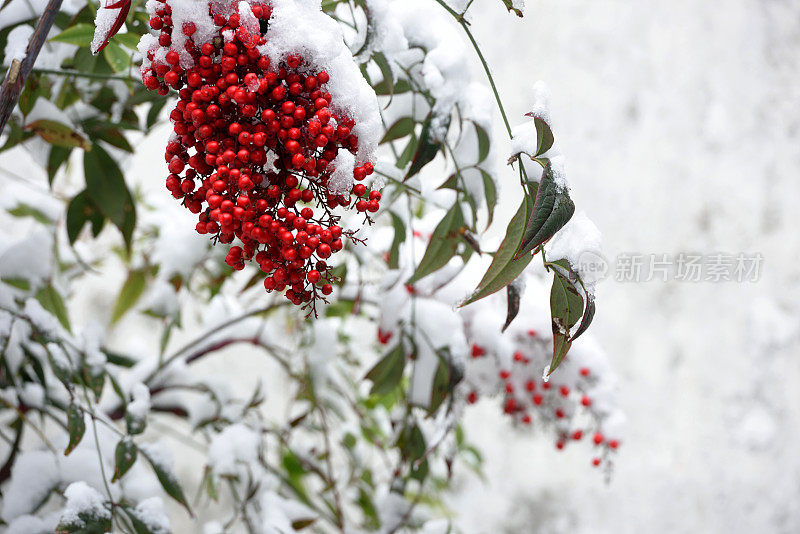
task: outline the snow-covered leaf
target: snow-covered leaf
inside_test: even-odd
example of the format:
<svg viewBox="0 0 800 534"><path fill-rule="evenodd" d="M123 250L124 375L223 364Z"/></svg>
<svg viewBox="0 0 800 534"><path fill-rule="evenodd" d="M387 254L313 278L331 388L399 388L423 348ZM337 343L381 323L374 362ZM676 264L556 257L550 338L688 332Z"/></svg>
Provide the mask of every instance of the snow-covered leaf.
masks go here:
<svg viewBox="0 0 800 534"><path fill-rule="evenodd" d="M566 190L558 185L555 181L551 164L548 162L544 170L542 178L537 190L535 201L518 250L514 258L520 258L534 250L549 239L569 221L576 209Z"/></svg>

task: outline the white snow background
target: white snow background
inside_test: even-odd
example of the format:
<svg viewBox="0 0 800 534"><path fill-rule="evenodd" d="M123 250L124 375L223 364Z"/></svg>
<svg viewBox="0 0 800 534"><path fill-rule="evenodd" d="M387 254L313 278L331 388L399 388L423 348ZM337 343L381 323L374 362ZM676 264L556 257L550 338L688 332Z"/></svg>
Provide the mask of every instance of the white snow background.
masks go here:
<svg viewBox="0 0 800 534"><path fill-rule="evenodd" d="M617 282L612 277L597 285L597 314L592 328L620 374L620 397L629 421L610 484L590 464L591 453L580 445L557 453L549 436L542 440L513 430L496 405L486 401L467 411L466 432L485 454L485 485L464 470L457 470L451 504L461 529L468 534L527 533L800 533L800 435L799 250L800 156L800 4L789 0L652 0L644 3L619 0L528 0L524 20L506 12L500 1L481 0L472 7L472 27L494 72L512 124L522 123L533 83L544 79L550 88L554 132L565 155L573 200L602 231L606 257L613 259L619 254L760 253L764 256L762 277L757 283ZM199 364L211 375L228 377L233 388L251 391L256 367L267 383L267 403L282 412L280 385L268 382L275 370L246 349L236 348ZM167 127L145 138L127 169L129 180L163 188L161 155ZM85 297L84 310L112 305L123 276L120 270L105 289L100 283ZM171 441L181 476L200 478L202 456ZM501 231L517 204L503 192L494 232ZM169 502L174 532L192 532L182 513ZM513 191L518 176L510 170L503 178L506 191ZM494 138L505 138L498 114ZM476 80L483 78L475 60Z"/></svg>

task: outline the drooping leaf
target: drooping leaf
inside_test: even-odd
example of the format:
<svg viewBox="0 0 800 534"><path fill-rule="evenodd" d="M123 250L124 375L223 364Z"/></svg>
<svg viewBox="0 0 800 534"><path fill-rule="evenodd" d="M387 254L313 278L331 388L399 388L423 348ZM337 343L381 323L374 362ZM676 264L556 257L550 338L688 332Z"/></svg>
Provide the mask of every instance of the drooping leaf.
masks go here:
<svg viewBox="0 0 800 534"><path fill-rule="evenodd" d="M515 7L514 2L514 0L502 0L504 4L508 11L508 12L512 12L519 17L523 17L523 13L519 8Z"/></svg>
<svg viewBox="0 0 800 534"><path fill-rule="evenodd" d="M521 241L525 226L525 222L530 212L531 204L530 195L525 195L516 213L509 223L505 236L494 256L492 262L472 295L460 305L464 306L490 295L507 286L522 272L531 260L533 256L527 255L515 260L514 255Z"/></svg>
<svg viewBox="0 0 800 534"><path fill-rule="evenodd" d="M86 427L82 410L74 403L71 402L67 410L67 424L69 436L69 441L64 453L65 455L69 455L81 441L86 431Z"/></svg>
<svg viewBox="0 0 800 534"><path fill-rule="evenodd" d="M146 286L146 273L142 270L131 270L126 280L121 289L114 307L111 320L112 324L118 321L128 310L134 306L143 293Z"/></svg>
<svg viewBox="0 0 800 534"><path fill-rule="evenodd" d="M151 466L160 484L166 493L176 501L184 506L191 516L194 516L185 497L183 490L179 482L173 473L167 467L162 465L151 456L143 447L140 451Z"/></svg>
<svg viewBox="0 0 800 534"><path fill-rule="evenodd" d="M104 217L95 203L90 197L87 191L84 190L73 198L68 207L66 224L67 228L67 233L70 243L74 243L86 222L90 222L92 226L92 232L95 237L99 234L102 229L104 222Z"/></svg>
<svg viewBox="0 0 800 534"><path fill-rule="evenodd" d="M136 216L134 203L118 165L99 144L91 151L84 153L84 168L88 195L97 207L121 232L127 246L130 247Z"/></svg>
<svg viewBox="0 0 800 534"><path fill-rule="evenodd" d="M455 255L460 238L460 230L464 223L460 205L457 201L447 212L435 229L423 257L412 276L407 280L406 284L411 284L443 267Z"/></svg>
<svg viewBox="0 0 800 534"><path fill-rule="evenodd" d="M131 439L126 437L119 441L115 449L115 466L112 481L113 482L123 477L136 461L138 454L138 449Z"/></svg>
<svg viewBox="0 0 800 534"><path fill-rule="evenodd" d="M488 213L487 228L493 223L494 212L497 202L497 194L496 185L491 175L482 169L479 169L482 176L484 187L484 191Z"/></svg>
<svg viewBox="0 0 800 534"><path fill-rule="evenodd" d="M58 319L62 326L69 331L71 330L67 309L61 296L57 290L53 286L48 284L40 289L36 295L36 299L42 306L46 310Z"/></svg>
<svg viewBox="0 0 800 534"><path fill-rule="evenodd" d="M439 359L439 364L433 381L430 404L427 411L431 414L437 411L463 377L463 372L453 364L453 358L448 349L444 348L436 352Z"/></svg>
<svg viewBox="0 0 800 534"><path fill-rule="evenodd" d="M403 349L402 342L398 342L395 346L372 367L365 377L373 383L370 393L372 395L383 395L389 393L399 385L401 381L406 362L405 353Z"/></svg>
<svg viewBox="0 0 800 534"><path fill-rule="evenodd" d="M382 144L410 135L414 130L415 123L411 117L402 117L389 127L380 142Z"/></svg>
<svg viewBox="0 0 800 534"><path fill-rule="evenodd" d="M525 229L519 248L515 254L515 258L520 258L535 249L548 240L569 221L574 212L575 207L566 190L555 182L552 165L548 162L544 170L542 178L537 190L536 198Z"/></svg>
<svg viewBox="0 0 800 534"><path fill-rule="evenodd" d="M406 240L406 232L405 225L400 217L391 211L390 213L392 220L392 225L394 229L394 238L389 252L388 265L390 269L397 269L399 265L400 247Z"/></svg>
<svg viewBox="0 0 800 534"><path fill-rule="evenodd" d="M382 80L375 87L376 94L388 95L390 98L390 103L394 92L394 80L391 68L385 55L380 52L373 52L373 59L380 69L382 76Z"/></svg>
<svg viewBox="0 0 800 534"><path fill-rule="evenodd" d="M549 150L552 146L554 142L554 137L550 128L546 121L539 117L534 117L534 121L537 134L537 150L535 156L540 156Z"/></svg>
<svg viewBox="0 0 800 534"><path fill-rule="evenodd" d="M90 143L81 135L68 126L53 120L45 119L39 119L27 125L25 128L31 131L52 145L71 148L78 147L88 151L91 147Z"/></svg>
<svg viewBox="0 0 800 534"><path fill-rule="evenodd" d="M67 161L72 150L71 148L54 145L51 147L47 165L48 178L50 185L52 185L54 177L61 166Z"/></svg>
<svg viewBox="0 0 800 534"><path fill-rule="evenodd" d="M507 316L504 324L500 332L504 332L515 318L519 311L522 292L519 284L512 282L506 287L507 293Z"/></svg>
<svg viewBox="0 0 800 534"><path fill-rule="evenodd" d="M560 364L570 348L573 341L587 329L593 318L595 311L594 301L588 295L578 275L572 268L567 260L563 259L553 262L549 262L545 265L554 272L554 277L551 289L550 303L554 346L553 355L548 373L551 374ZM580 325L573 335L572 330L580 320Z"/></svg>
<svg viewBox="0 0 800 534"><path fill-rule="evenodd" d="M485 129L476 123L474 125L478 142L478 159L477 163L480 163L484 161L488 155L490 150L490 139L488 134Z"/></svg>
<svg viewBox="0 0 800 534"><path fill-rule="evenodd" d="M424 121L419 140L418 145L409 169L404 179L406 180L420 172L422 168L433 160L442 147L443 139L449 127L450 121L450 116L442 117L438 117L430 113Z"/></svg>

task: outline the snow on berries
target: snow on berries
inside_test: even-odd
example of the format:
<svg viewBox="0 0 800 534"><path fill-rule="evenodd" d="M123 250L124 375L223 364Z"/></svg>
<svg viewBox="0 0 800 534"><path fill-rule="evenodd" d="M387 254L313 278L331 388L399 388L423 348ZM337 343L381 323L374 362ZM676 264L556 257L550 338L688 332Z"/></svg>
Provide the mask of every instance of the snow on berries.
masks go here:
<svg viewBox="0 0 800 534"><path fill-rule="evenodd" d="M225 261L236 270L243 269L247 261L255 261L265 274L264 287L268 292L283 291L293 304L315 307L316 300L330 294L335 280L327 259L344 248L344 239L354 239L355 231L342 228L335 208L351 208L364 215L365 224L380 207L381 194L370 180L380 127L376 96L358 70L335 22L321 12L318 4L288 0L257 2L148 0L151 27L158 35L145 35L139 47L143 55L142 80L146 88L164 95L177 90L178 101L170 116L175 130L166 147L167 190L198 218L196 230L223 244L231 244Z"/></svg>

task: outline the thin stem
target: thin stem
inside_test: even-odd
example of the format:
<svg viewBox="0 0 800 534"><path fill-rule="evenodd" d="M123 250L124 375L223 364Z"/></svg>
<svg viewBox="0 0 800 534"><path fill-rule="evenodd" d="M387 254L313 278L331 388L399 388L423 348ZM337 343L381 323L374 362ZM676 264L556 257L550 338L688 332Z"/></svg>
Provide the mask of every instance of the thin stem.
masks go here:
<svg viewBox="0 0 800 534"><path fill-rule="evenodd" d="M106 74L80 71L65 69L60 70L43 68L33 68L32 72L40 74L48 74L69 77L74 77L107 80L115 80L137 82L140 80L132 76L119 74Z"/></svg>

